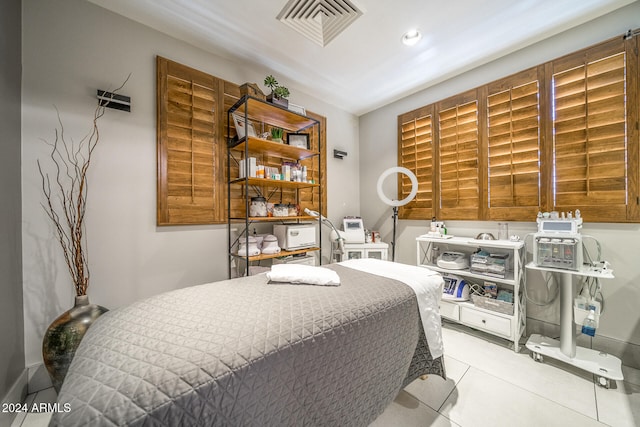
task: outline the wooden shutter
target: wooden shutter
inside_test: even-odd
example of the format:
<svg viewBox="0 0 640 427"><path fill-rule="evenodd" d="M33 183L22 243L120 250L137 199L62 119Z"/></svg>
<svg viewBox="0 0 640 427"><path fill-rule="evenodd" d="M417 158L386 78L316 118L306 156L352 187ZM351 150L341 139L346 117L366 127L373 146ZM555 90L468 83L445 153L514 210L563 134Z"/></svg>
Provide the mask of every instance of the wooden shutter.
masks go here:
<svg viewBox="0 0 640 427"><path fill-rule="evenodd" d="M433 138L433 107L425 107L398 117L398 164L410 170L416 175L418 182L418 191L416 197L409 203L399 209L399 219L426 219L434 216L433 203L433 181L434 173ZM398 183L398 199L402 200L411 193L411 180L403 173Z"/></svg>
<svg viewBox="0 0 640 427"><path fill-rule="evenodd" d="M640 222L640 34L637 29L634 37L628 38L625 42L627 61L627 80L628 118L627 124L628 152L629 156L627 168L629 181L629 200L627 208L627 220L636 222Z"/></svg>
<svg viewBox="0 0 640 427"><path fill-rule="evenodd" d="M620 40L553 62L553 120L554 142L553 146L554 168L553 209L559 211L580 209L586 221L605 221L610 222L626 219L627 191L627 148L626 125L627 112L625 86L626 57L624 43Z"/></svg>
<svg viewBox="0 0 640 427"><path fill-rule="evenodd" d="M479 140L479 132L478 103L475 90L471 93L445 101L439 105L438 122L439 137L438 142L439 178L439 213L438 219L464 219L475 220L480 218L480 181L479 158L480 153Z"/></svg>
<svg viewBox="0 0 640 427"><path fill-rule="evenodd" d="M421 187L417 200L399 211L402 219L475 219L531 221L539 210L573 211L580 208L586 221L619 222L640 222L640 71L639 38L637 29L624 37L619 37L496 81L430 106L400 115L398 119L398 164L417 172ZM429 159L417 148L427 134L431 139L433 157ZM399 183L399 195L408 195L408 182ZM420 171L421 164L431 168L431 182L429 170Z"/></svg>
<svg viewBox="0 0 640 427"><path fill-rule="evenodd" d="M207 74L159 57L157 61L158 92L158 176L157 219L158 225L192 224L206 224L225 222L224 183L224 138L219 137L222 131L220 100L222 81Z"/></svg>
<svg viewBox="0 0 640 427"><path fill-rule="evenodd" d="M540 163L540 87L537 68L534 68L490 85L487 99L488 157L488 220L520 220L524 218L534 218L540 209L541 201L540 182L541 178Z"/></svg>

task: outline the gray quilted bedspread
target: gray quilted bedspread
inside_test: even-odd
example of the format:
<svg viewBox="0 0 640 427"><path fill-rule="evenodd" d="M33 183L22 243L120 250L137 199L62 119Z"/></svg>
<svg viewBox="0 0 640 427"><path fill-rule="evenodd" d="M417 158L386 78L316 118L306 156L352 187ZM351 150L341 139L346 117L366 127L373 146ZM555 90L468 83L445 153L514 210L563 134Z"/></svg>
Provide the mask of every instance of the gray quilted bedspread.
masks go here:
<svg viewBox="0 0 640 427"><path fill-rule="evenodd" d="M330 265L341 277L342 286L332 287L268 283L265 274L187 288L159 295L107 313L90 328L77 351L58 398L61 407L68 403L71 411L54 413L50 425L56 426L366 426L378 416L408 382L425 373L445 374L442 359L431 359L419 316L415 294L408 286L396 281L337 265Z"/></svg>

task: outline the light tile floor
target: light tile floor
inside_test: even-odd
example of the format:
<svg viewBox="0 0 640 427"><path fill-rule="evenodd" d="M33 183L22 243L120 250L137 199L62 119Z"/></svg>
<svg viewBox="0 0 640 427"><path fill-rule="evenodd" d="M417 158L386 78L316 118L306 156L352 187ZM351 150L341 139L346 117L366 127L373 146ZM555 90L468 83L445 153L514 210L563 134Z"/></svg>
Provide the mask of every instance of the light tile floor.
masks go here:
<svg viewBox="0 0 640 427"><path fill-rule="evenodd" d="M540 363L534 362L525 346L517 353L508 347L508 342L455 325L446 324L442 331L445 348L445 362L448 380L432 375L426 380L416 380L407 387L370 427L448 426L479 427L515 426L522 427L622 426L640 426L640 370L623 367L625 381L611 382L611 389L604 389L596 384L594 376L578 369L549 358Z"/></svg>
<svg viewBox="0 0 640 427"><path fill-rule="evenodd" d="M640 426L640 370L623 367L625 381L613 382L610 390L599 387L592 375L548 358L542 363L534 362L524 346L518 354L508 347L508 342L455 325L446 324L443 331L447 380L434 376L411 383L370 427L452 426L473 427L497 427L501 426L536 427L608 426L623 427ZM28 413L17 417L11 427L38 427L47 425L50 418L49 413ZM57 395L52 388L27 396L27 403L30 407L34 402L54 403Z"/></svg>
<svg viewBox="0 0 640 427"><path fill-rule="evenodd" d="M52 414L48 412L29 412L27 413L19 413L10 427L47 427ZM39 408L39 404L56 403L57 394L53 387L28 395L25 401L27 408L33 408L34 403Z"/></svg>

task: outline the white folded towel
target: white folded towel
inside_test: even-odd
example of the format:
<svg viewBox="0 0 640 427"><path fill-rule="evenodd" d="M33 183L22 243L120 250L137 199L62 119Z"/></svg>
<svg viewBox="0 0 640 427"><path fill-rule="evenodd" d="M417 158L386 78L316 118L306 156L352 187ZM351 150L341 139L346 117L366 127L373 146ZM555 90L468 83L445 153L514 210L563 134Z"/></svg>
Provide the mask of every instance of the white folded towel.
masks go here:
<svg viewBox="0 0 640 427"><path fill-rule="evenodd" d="M283 282L287 283L332 286L336 286L340 285L340 278L336 272L327 268L306 265L292 264L276 264L271 267L271 271L266 274L268 279L273 282Z"/></svg>

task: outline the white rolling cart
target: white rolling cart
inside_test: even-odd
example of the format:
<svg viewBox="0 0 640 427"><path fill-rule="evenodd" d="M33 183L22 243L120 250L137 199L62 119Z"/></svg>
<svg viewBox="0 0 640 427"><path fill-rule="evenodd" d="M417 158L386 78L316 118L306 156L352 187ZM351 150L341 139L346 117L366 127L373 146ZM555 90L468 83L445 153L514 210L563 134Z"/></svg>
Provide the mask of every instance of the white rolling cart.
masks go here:
<svg viewBox="0 0 640 427"><path fill-rule="evenodd" d="M573 276L603 279L614 279L612 270L608 269L608 263L599 261L595 264L589 259L587 263L583 263L583 238L580 232L583 222L579 210L576 210L575 215L562 213L562 217L539 213L537 218L538 232L534 234L532 251L534 260L526 265L526 268L560 275L560 340L554 339L533 333L525 345L532 353L532 358L539 362L543 362L543 356L547 356L595 374L598 378L598 385L609 389L610 380L623 380L621 360L604 352L576 346L576 327L574 323L581 325L587 312L574 306ZM599 311L595 320L597 324L599 317Z"/></svg>
<svg viewBox="0 0 640 427"><path fill-rule="evenodd" d="M621 367L621 360L614 356L600 351L576 346L576 328L574 324L574 301L572 276L585 276L603 279L613 279L614 277L611 271L591 268L582 268L576 271L562 270L538 266L532 262L525 266L530 269L556 273L561 276L560 291L560 340L554 339L537 334L532 334L525 345L532 353L533 359L539 362L543 362L543 356L550 357L592 373L598 377L598 385L609 389L610 380L623 380L623 375Z"/></svg>

